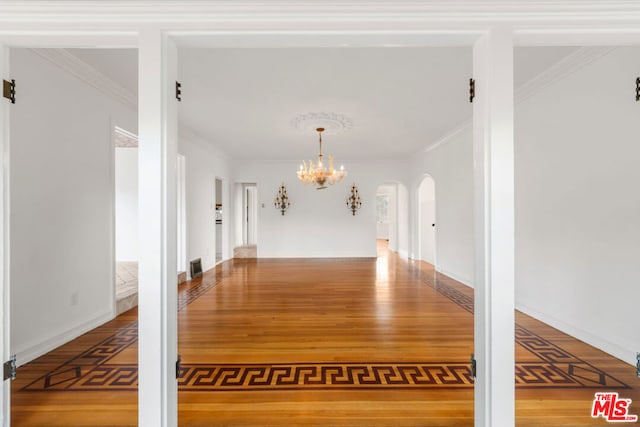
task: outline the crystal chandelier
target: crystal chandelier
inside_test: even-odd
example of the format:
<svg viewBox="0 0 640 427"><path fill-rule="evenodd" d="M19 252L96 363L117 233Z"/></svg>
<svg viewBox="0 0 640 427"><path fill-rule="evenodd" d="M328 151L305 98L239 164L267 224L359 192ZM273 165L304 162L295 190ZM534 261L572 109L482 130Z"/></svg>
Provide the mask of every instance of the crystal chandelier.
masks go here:
<svg viewBox="0 0 640 427"><path fill-rule="evenodd" d="M299 179L305 184L310 183L317 186L317 190L328 188L326 184L331 185L340 182L348 174L344 170L344 166L341 166L339 171L333 168L333 156L329 156L329 168L325 167L323 162L322 145L322 132L326 129L322 128L317 128L316 130L319 134L319 152L317 165L310 160L308 165L303 161L297 174Z"/></svg>

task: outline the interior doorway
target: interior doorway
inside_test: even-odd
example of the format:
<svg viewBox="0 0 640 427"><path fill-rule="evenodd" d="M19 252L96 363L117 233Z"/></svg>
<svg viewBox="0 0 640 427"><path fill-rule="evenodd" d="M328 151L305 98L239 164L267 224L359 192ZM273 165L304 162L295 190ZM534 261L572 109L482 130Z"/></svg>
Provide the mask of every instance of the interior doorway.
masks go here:
<svg viewBox="0 0 640 427"><path fill-rule="evenodd" d="M138 165L138 139L136 134L115 125L113 133L115 181L115 302L115 314L118 315L138 305Z"/></svg>
<svg viewBox="0 0 640 427"><path fill-rule="evenodd" d="M223 215L223 180L217 177L215 180L215 263L217 264L223 260Z"/></svg>
<svg viewBox="0 0 640 427"><path fill-rule="evenodd" d="M7 275L5 295L10 299L4 322L5 350L16 354L17 372L15 381L5 383L4 425L51 425L61 418L76 419L72 414L91 411L96 419L110 419L116 411L117 416L136 420L137 380L137 332L136 311L125 306L137 304L138 236L138 178L137 109L126 101L136 99L135 93L123 87L116 90L124 96L117 102L107 93L97 70L102 64L114 64L113 57L130 59L132 64L137 64L137 49L38 49L10 48L11 77L30 89L21 92L19 102L7 117L10 131L6 140L6 165L11 164L6 223ZM87 397L96 393L86 386L91 383L114 384L104 378L96 380L98 372L112 371L120 378L127 371L130 379L119 384L128 392L108 397ZM138 76L135 66L123 74L133 79ZM115 265L123 260L131 267L120 271ZM66 392L63 400L52 397L61 390ZM118 307L122 295L125 307ZM122 286L117 286L119 272ZM8 410L9 389L11 406Z"/></svg>
<svg viewBox="0 0 640 427"><path fill-rule="evenodd" d="M387 242L388 250L398 252L398 229L397 206L397 184L385 184L378 187L376 194L376 238L379 242L383 241Z"/></svg>
<svg viewBox="0 0 640 427"><path fill-rule="evenodd" d="M253 246L257 245L257 188L256 184L245 184L243 193L244 201L243 213L244 217L243 226L243 246Z"/></svg>
<svg viewBox="0 0 640 427"><path fill-rule="evenodd" d="M178 280L180 284L186 280L187 263L186 232L186 157L178 153L176 165L176 177L177 183L176 192L177 216L176 214L177 226L177 264Z"/></svg>
<svg viewBox="0 0 640 427"><path fill-rule="evenodd" d="M233 254L233 258L257 258L258 217L258 192L256 183L237 183L234 190L235 194L235 242Z"/></svg>
<svg viewBox="0 0 640 427"><path fill-rule="evenodd" d="M418 223L419 247L419 259L431 264L435 267L437 266L436 249L436 197L435 180L428 175L423 178L418 190L418 215L419 219Z"/></svg>

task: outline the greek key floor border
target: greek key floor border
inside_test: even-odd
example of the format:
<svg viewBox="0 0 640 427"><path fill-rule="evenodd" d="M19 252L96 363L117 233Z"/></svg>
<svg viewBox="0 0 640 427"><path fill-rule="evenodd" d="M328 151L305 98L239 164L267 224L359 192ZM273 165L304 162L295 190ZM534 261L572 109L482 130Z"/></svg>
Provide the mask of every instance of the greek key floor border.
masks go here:
<svg viewBox="0 0 640 427"><path fill-rule="evenodd" d="M237 364L184 364L179 373L178 386L180 391L207 391L308 390L364 389L424 389L441 388L472 389L473 383L469 363L451 362L378 363L368 362L348 363ZM132 322L110 337L24 387L21 391L92 391L108 390L137 391L137 365L109 363L115 356L137 341L137 322ZM515 363L515 382L517 388L596 388L619 389L629 388L628 385L525 328L516 324L515 329L516 343L541 360L535 362ZM454 280L440 274L436 285L425 279L421 280L467 312L473 313L473 297L462 293L446 282ZM177 307L181 310L221 281L218 279L192 287L180 293Z"/></svg>
<svg viewBox="0 0 640 427"><path fill-rule="evenodd" d="M546 380L548 385L554 387L563 383L569 387L606 388L628 389L630 386L547 340L541 336L516 323L515 328L515 343L540 359L541 363L516 363L515 371L516 381L516 386L527 386L535 384L541 386ZM458 290L449 283L457 283L456 281L440 273L436 273L435 284L432 279L435 276L423 276L420 270L415 268L414 273L420 274L422 282L432 287L439 293L469 313L474 314L474 298Z"/></svg>

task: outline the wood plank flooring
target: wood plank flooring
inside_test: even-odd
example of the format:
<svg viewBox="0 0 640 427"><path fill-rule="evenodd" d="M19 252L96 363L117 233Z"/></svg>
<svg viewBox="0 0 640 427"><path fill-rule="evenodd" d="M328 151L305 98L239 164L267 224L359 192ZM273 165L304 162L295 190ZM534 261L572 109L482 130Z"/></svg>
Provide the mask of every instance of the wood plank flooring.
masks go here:
<svg viewBox="0 0 640 427"><path fill-rule="evenodd" d="M179 425L184 426L283 426L291 425L406 426L473 426L473 384L469 368L469 356L473 351L473 291L445 276L434 273L429 264L402 260L382 247L379 259L283 260L246 259L225 262L199 279L181 286L179 306L179 351L184 362L179 381ZM12 386L12 422L14 426L129 426L137 423L137 316L134 310L21 368ZM516 370L517 426L604 425L606 421L589 417L595 392L615 391L632 400L631 413L640 414L640 383L632 367L525 315L516 312Z"/></svg>

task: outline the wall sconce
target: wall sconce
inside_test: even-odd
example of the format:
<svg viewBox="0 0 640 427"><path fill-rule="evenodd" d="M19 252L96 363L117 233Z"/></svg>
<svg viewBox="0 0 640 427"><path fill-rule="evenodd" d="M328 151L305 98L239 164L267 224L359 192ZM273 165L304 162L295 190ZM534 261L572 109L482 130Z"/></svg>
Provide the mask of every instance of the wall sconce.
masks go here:
<svg viewBox="0 0 640 427"><path fill-rule="evenodd" d="M285 186L284 181L279 189L274 202L274 207L280 210L282 215L284 216L286 211L290 205L290 202L287 194L287 190Z"/></svg>
<svg viewBox="0 0 640 427"><path fill-rule="evenodd" d="M351 188L350 193L346 201L347 206L352 212L352 214L354 217L357 211L362 205L362 201L357 188L356 184L354 183Z"/></svg>

